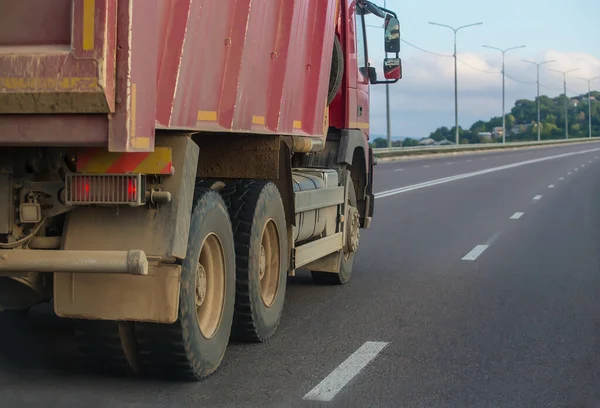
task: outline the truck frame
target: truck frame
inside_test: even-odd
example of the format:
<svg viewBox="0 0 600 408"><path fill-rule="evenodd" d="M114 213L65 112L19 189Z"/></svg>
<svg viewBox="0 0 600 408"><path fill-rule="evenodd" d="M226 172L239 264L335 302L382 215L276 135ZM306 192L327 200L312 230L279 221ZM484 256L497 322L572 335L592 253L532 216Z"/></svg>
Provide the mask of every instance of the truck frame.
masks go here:
<svg viewBox="0 0 600 408"><path fill-rule="evenodd" d="M295 0L276 2L242 0L22 0L7 3L0 19L0 310L27 310L38 303L52 301L57 316L75 319L75 339L89 368L192 380L202 379L217 370L230 339L262 343L275 334L283 310L287 278L300 269L310 270L316 284L344 284L350 280L362 228L369 228L373 214L373 153L369 146L369 85L396 82L402 77L398 15L367 0ZM383 81L369 64L365 15L381 17L385 31Z"/></svg>

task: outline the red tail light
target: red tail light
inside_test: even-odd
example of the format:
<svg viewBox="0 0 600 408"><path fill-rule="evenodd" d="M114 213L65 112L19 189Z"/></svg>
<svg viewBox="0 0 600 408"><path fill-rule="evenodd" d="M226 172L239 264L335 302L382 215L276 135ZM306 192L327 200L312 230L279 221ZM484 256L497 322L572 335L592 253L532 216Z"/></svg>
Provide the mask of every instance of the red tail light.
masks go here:
<svg viewBox="0 0 600 408"><path fill-rule="evenodd" d="M132 206L144 205L145 198L142 174L68 174L66 182L67 197L66 202L69 205L102 204L124 204Z"/></svg>

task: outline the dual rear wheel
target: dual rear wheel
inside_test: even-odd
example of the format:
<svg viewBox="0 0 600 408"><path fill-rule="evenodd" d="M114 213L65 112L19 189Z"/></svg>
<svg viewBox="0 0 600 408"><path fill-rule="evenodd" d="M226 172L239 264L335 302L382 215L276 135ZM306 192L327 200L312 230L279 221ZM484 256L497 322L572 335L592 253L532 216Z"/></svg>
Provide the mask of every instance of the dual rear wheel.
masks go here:
<svg viewBox="0 0 600 408"><path fill-rule="evenodd" d="M178 379L197 380L212 374L220 364L230 338L245 341L265 341L275 333L283 309L288 263L287 232L282 200L275 185L269 182L243 181L228 187L220 193L200 184L196 186L186 259L182 261L182 270L178 320L172 324L161 324L130 322L83 321L76 327L75 338L88 366L98 371L139 374Z"/></svg>

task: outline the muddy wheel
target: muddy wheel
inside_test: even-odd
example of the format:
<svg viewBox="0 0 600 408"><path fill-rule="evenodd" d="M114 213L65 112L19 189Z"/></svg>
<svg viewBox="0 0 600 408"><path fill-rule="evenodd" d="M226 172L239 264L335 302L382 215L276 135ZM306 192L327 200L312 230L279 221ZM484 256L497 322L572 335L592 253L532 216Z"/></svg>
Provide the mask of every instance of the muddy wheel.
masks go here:
<svg viewBox="0 0 600 408"><path fill-rule="evenodd" d="M140 370L137 354L137 347L133 330L133 323L127 322L99 321L84 321L77 322L74 329L74 337L85 368L100 374L126 376L138 374Z"/></svg>
<svg viewBox="0 0 600 408"><path fill-rule="evenodd" d="M350 182L348 197L348 203L345 218L347 221L345 224L346 232L346 238L343 249L343 254L340 265L339 273L324 272L318 271L311 271L313 282L318 284L341 285L347 283L351 277L354 265L356 253L359 245L360 231L360 217L357 206L357 200L354 185Z"/></svg>
<svg viewBox="0 0 600 408"><path fill-rule="evenodd" d="M230 335L233 316L235 296L235 252L231 224L224 201L217 192L201 187L196 187L186 259L182 263L182 270L179 315L178 320L173 324L158 324L136 323L135 327L142 369L149 375L174 379L199 380L213 373L219 366L224 356Z"/></svg>
<svg viewBox="0 0 600 408"><path fill-rule="evenodd" d="M236 303L232 339L244 341L265 341L273 335L279 323L283 309L287 278L288 262L288 250L286 220L282 200L279 192L274 183L250 180L237 183L227 187L223 193L228 195L230 216L232 220L236 249Z"/></svg>

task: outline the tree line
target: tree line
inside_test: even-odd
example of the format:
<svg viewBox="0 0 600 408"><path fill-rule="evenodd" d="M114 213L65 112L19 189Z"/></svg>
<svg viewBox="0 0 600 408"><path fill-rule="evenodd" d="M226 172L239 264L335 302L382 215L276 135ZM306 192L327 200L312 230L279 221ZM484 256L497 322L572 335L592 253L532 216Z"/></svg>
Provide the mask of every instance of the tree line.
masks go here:
<svg viewBox="0 0 600 408"><path fill-rule="evenodd" d="M516 101L510 112L506 114L506 141L530 141L537 140L537 97L535 100L521 99ZM565 137L565 113L564 109L565 95L556 97L540 96L541 140L560 139ZM569 137L587 137L589 133L589 124L588 111L589 105L588 94L568 98L568 115ZM496 137L488 135L494 133L494 128L502 128L502 117L498 116L486 121L479 120L472 124L468 130L459 126L460 144L491 143L502 141L501 135ZM592 92L591 108L592 126L592 134L600 137L600 92ZM455 127L442 126L430 133L429 137L437 142L445 140L455 142ZM376 138L371 143L372 147L387 147L387 140L383 138ZM402 146L406 147L419 145L419 140L408 138L402 141ZM392 146L400 146L400 141L393 141Z"/></svg>

